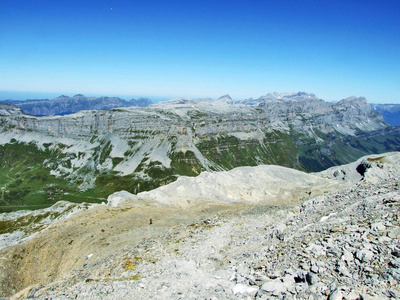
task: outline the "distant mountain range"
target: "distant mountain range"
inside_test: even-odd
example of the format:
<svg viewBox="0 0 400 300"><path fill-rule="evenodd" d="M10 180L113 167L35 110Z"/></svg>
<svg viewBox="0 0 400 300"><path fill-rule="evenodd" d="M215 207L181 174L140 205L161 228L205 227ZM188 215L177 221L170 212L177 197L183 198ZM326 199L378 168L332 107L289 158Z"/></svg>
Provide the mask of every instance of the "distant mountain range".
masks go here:
<svg viewBox="0 0 400 300"><path fill-rule="evenodd" d="M274 164L310 172L320 171L333 166L353 161L364 155L400 150L400 127L389 126L364 98L351 97L335 103L326 102L312 94L302 93L269 94L256 99L234 101L227 94L216 100L180 98L153 104L146 107L121 107L104 110L94 110L92 105L89 110L62 116L48 116L40 117L24 114L20 107L0 103L0 185L3 189L0 200L0 206L31 205L49 205L60 200L102 202L113 192L125 190L134 194L170 183L182 175L195 176L204 171L230 170L236 167ZM86 97L78 95L74 97L60 97L49 102L81 103ZM115 98L93 98L92 103L96 99L119 99ZM72 111L59 109L58 113ZM144 100L143 105L150 103Z"/></svg>
<svg viewBox="0 0 400 300"><path fill-rule="evenodd" d="M75 113L84 110L105 110L124 107L146 107L152 104L151 100L147 98L132 99L127 101L118 97L86 97L80 93L72 97L62 95L54 99L30 99L22 101L16 100L6 100L1 102L14 105L20 108L26 114L37 116L45 116L66 115ZM297 100L295 101L318 100L315 94L303 92L293 93L281 93L273 92L256 99L251 98L237 101L236 103L248 105L263 105L262 103ZM374 110L381 114L386 122L392 126L400 126L400 104L371 104ZM200 99L194 100L187 98L179 98L168 101L170 103L181 104L188 103L192 101L198 102ZM228 94L219 98L221 99L230 98ZM203 99L200 101L208 101L212 99Z"/></svg>
<svg viewBox="0 0 400 300"><path fill-rule="evenodd" d="M374 110L381 114L386 122L390 125L393 126L400 126L400 104L371 104Z"/></svg>
<svg viewBox="0 0 400 300"><path fill-rule="evenodd" d="M78 94L72 97L63 95L51 100L45 99L18 101L13 100L3 101L6 103L15 105L19 107L27 114L37 116L42 116L63 115L72 114L84 110L106 110L121 107L134 107L132 106L146 107L152 103L150 99L145 98L141 98L137 100L133 99L129 101L116 97L86 97L82 94Z"/></svg>

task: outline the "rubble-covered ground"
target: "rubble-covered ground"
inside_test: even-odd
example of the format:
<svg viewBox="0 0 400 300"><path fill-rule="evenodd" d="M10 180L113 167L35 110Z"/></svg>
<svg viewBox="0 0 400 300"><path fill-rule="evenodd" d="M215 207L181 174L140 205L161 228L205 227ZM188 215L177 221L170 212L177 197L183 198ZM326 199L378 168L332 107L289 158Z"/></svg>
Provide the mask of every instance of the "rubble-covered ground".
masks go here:
<svg viewBox="0 0 400 300"><path fill-rule="evenodd" d="M28 287L16 294L13 298L65 299L272 299L400 299L400 209L399 162L397 153L384 156L365 159L345 168L332 170L332 176L339 180L347 181L343 174L355 179L355 173L351 176L351 170L363 165L363 174L357 173L364 179L353 185L314 197L310 195L306 200L300 199L280 205L221 204L183 208L142 207L132 206L125 202L118 208L107 208L98 207L73 216L50 227L30 241L4 249L0 256L10 265L2 263L1 267L9 269L9 292L19 275L28 273L13 273L11 263L16 261L41 271L30 275L30 281L20 277ZM113 233L113 228L126 228L126 233ZM49 280L42 273L53 268L53 273L48 273ZM153 224L149 224L148 215L153 217ZM135 230L129 228L128 218ZM60 261L54 268L54 260ZM29 259L37 262L26 263Z"/></svg>

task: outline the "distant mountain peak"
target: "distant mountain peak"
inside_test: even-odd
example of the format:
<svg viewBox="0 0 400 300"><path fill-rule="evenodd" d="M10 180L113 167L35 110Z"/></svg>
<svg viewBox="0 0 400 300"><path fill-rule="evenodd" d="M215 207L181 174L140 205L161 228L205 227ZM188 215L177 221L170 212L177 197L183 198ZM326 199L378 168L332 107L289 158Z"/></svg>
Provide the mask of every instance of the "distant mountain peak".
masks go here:
<svg viewBox="0 0 400 300"><path fill-rule="evenodd" d="M283 93L273 92L265 95L261 96L257 99L255 99L251 98L240 101L240 103L250 105L260 105L261 103L270 102L275 102L296 101L301 101L318 100L318 98L315 94L311 93L303 92L299 92Z"/></svg>
<svg viewBox="0 0 400 300"><path fill-rule="evenodd" d="M229 94L226 94L218 98L218 100L227 98L231 100L232 100L232 99Z"/></svg>
<svg viewBox="0 0 400 300"><path fill-rule="evenodd" d="M85 96L81 94L77 94L72 97L74 98L81 97L85 97Z"/></svg>
<svg viewBox="0 0 400 300"><path fill-rule="evenodd" d="M351 97L346 98L338 102L344 104L346 103L349 104L360 104L364 105L368 103L367 102L366 98L362 97L351 96Z"/></svg>

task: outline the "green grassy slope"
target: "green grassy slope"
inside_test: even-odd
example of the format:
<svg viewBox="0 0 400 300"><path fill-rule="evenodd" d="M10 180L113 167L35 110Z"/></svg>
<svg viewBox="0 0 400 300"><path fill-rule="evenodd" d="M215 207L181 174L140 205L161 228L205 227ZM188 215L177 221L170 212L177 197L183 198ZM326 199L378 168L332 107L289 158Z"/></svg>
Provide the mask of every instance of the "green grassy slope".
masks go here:
<svg viewBox="0 0 400 300"><path fill-rule="evenodd" d="M40 149L34 144L25 144L14 141L8 144L0 145L0 212L21 209L34 209L49 206L60 200L75 202L90 202L99 203L105 201L110 194L117 191L124 190L134 193L150 190L174 181L178 175L196 176L205 169L200 163L192 151L170 153L171 164L170 168L166 168L160 163L156 161L150 162L145 158L131 175L121 176L117 172L100 170L95 167L107 159L110 154L111 146L105 141L96 149L90 164L76 171L77 176L73 177L66 174L59 178L51 175L51 170L60 164L70 168L70 158L60 150L64 146L54 147L47 145ZM261 140L240 140L235 137L226 135L212 136L203 136L197 146L199 150L216 168L228 170L240 166L253 166L261 164L274 164L311 172L320 171L332 166L351 162L362 156L369 154L393 151L400 151L400 127L392 127L381 131L359 135L355 137L327 135L317 133L320 139L311 138L296 132L266 132L265 138ZM78 187L82 182L82 176L92 176L95 180L92 188L83 191ZM112 165L116 166L122 159L114 157Z"/></svg>

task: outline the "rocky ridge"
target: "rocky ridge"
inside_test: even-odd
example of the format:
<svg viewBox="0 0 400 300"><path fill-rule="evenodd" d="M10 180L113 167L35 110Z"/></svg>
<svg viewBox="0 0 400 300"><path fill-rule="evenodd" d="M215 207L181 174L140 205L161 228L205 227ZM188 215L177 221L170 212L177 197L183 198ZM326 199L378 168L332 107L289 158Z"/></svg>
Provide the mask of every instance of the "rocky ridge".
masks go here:
<svg viewBox="0 0 400 300"><path fill-rule="evenodd" d="M21 109L16 106L0 102L0 116L4 116L19 115L23 114L23 112Z"/></svg>
<svg viewBox="0 0 400 300"><path fill-rule="evenodd" d="M271 102L259 100L257 105L245 105L233 102L229 96L225 96L215 101L209 99L185 100L179 99L157 103L147 108L132 108L116 109L103 112L99 111L94 111L65 116L45 117L39 118L23 116L5 118L1 119L3 126L14 126L15 131L31 130L55 137L74 138L82 138L109 133L125 138L137 131L148 131L166 136L171 133L187 136L211 134L241 134L243 139L253 138L259 129L267 128L269 130L287 131L292 129L315 137L317 129L325 134L338 132L348 135L355 135L358 131L365 132L378 130L388 127L382 117L369 106L364 98L349 98L336 103L330 103L314 98L310 98L306 101L289 98L287 101L275 101Z"/></svg>
<svg viewBox="0 0 400 300"><path fill-rule="evenodd" d="M90 249L86 246L80 257L71 258L80 262L75 268L50 282L41 279L12 298L63 299L77 298L84 299L200 299L398 299L400 295L400 239L400 221L399 216L400 192L399 181L400 153L389 153L382 155L365 157L350 165L333 168L317 176L338 182L338 186L333 191L315 196L311 195L274 205L260 203L256 205L200 206L195 205L188 210L163 207L158 216L156 207L126 201L116 207L95 209L55 224L42 234L29 242L43 244L40 254L48 251L44 243L46 236L59 235L58 242L64 250L58 260L71 259L69 249L63 243L79 243L79 236L84 235L84 240L90 239L89 227L81 228L74 233L71 226L79 227L90 220L99 224L93 228L102 235L101 243ZM2 257L13 257L18 253L23 261L33 248L21 245L1 253ZM124 220L129 216L131 226L124 233L116 231L118 222L128 225ZM139 225L145 216L153 216L153 225ZM34 266L41 265L39 259Z"/></svg>
<svg viewBox="0 0 400 300"><path fill-rule="evenodd" d="M7 101L10 103L21 108L24 113L35 116L44 116L63 115L72 114L84 110L107 110L120 107L129 107L134 106L145 107L151 104L151 100L146 98L134 99L127 101L118 97L86 97L82 94L78 94L72 97L62 95L52 100L46 99L31 100L19 101Z"/></svg>

